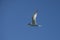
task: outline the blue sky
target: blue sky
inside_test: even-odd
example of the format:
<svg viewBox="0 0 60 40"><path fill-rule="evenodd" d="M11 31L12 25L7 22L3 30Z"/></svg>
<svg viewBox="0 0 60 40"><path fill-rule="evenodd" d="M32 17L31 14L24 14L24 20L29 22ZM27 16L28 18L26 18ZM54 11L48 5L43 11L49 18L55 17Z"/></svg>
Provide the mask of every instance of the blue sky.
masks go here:
<svg viewBox="0 0 60 40"><path fill-rule="evenodd" d="M0 40L60 40L60 0L0 0L0 25L1 23L0 28L1 32L0 33L1 37L0 35ZM31 27L27 25L30 21L31 23L31 18L33 14L35 9L36 9L40 10L38 12L37 22L39 22L37 23L43 25L43 27L39 28L41 27Z"/></svg>

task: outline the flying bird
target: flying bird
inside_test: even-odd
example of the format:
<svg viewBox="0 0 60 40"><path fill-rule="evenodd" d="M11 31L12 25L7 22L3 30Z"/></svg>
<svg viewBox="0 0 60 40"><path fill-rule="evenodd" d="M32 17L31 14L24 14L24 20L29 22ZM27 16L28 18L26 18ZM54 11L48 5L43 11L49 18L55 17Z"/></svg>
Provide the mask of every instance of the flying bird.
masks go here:
<svg viewBox="0 0 60 40"><path fill-rule="evenodd" d="M37 15L38 10L36 10L33 15L32 18L32 22L27 25L34 26L41 26L39 25L38 25L36 21Z"/></svg>

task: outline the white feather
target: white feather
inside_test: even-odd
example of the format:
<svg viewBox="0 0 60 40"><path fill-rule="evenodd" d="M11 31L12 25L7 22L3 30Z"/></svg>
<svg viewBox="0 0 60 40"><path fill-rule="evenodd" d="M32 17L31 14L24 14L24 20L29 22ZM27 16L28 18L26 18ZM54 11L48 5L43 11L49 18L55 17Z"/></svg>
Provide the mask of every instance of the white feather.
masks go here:
<svg viewBox="0 0 60 40"><path fill-rule="evenodd" d="M36 20L37 14L36 12L33 16L33 19Z"/></svg>

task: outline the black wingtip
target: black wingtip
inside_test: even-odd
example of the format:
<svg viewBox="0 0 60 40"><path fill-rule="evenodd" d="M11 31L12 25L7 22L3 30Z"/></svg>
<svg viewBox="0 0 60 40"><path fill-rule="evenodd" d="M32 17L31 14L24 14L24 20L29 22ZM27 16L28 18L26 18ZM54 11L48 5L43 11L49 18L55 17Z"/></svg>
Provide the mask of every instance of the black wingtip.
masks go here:
<svg viewBox="0 0 60 40"><path fill-rule="evenodd" d="M36 8L35 13L38 12L38 8L37 10Z"/></svg>

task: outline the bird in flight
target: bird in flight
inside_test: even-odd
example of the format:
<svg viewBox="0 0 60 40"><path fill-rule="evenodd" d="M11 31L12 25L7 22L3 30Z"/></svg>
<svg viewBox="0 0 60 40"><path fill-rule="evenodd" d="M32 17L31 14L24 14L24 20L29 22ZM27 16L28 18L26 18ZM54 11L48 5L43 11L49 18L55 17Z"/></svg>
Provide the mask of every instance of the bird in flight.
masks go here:
<svg viewBox="0 0 60 40"><path fill-rule="evenodd" d="M38 25L36 21L37 15L38 10L36 10L33 15L32 18L32 22L27 25L34 26L40 26L42 25Z"/></svg>

